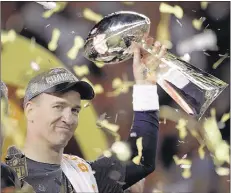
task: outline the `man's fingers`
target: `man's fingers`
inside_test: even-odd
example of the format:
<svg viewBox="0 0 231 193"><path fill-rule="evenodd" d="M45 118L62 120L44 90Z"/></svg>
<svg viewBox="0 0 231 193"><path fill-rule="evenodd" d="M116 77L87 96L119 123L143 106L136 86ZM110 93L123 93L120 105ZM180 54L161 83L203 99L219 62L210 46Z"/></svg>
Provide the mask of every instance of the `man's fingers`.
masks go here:
<svg viewBox="0 0 231 193"><path fill-rule="evenodd" d="M133 48L133 54L134 52L133 61L133 65L137 66L138 65L140 64L140 58L141 60L140 51L140 47L136 44L138 43L133 42L133 46L132 44Z"/></svg>
<svg viewBox="0 0 231 193"><path fill-rule="evenodd" d="M160 51L158 55L158 57L159 59L163 57L167 52L167 49L165 45L162 45L160 49Z"/></svg>
<svg viewBox="0 0 231 193"><path fill-rule="evenodd" d="M156 54L160 51L161 45L162 44L158 41L157 40L154 44L152 51L155 55Z"/></svg>

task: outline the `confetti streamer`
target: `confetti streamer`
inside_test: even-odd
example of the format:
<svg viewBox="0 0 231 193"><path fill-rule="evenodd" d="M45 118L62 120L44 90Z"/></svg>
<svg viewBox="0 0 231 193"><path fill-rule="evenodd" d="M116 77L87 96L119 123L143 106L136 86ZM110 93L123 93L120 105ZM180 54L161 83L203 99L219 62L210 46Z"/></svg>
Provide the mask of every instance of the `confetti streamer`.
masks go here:
<svg viewBox="0 0 231 193"><path fill-rule="evenodd" d="M227 58L228 58L228 54L227 53L223 56L219 59L219 60L214 63L212 68L215 69Z"/></svg>
<svg viewBox="0 0 231 193"><path fill-rule="evenodd" d="M220 176L228 176L230 173L230 168L221 167L217 167L219 168L216 168L216 173Z"/></svg>
<svg viewBox="0 0 231 193"><path fill-rule="evenodd" d="M60 37L60 30L59 30L56 28L55 28L52 33L52 37L50 43L48 45L48 49L51 51L55 51L56 50L58 45L58 41Z"/></svg>
<svg viewBox="0 0 231 193"><path fill-rule="evenodd" d="M67 56L71 59L73 60L76 59L77 55L79 51L84 45L84 41L82 37L78 36L76 36L74 42L74 46L68 51Z"/></svg>
<svg viewBox="0 0 231 193"><path fill-rule="evenodd" d="M163 13L167 13L174 14L178 19L182 19L183 17L183 10L180 6L176 5L174 7L170 5L165 3L161 3L159 9L160 12Z"/></svg>
<svg viewBox="0 0 231 193"><path fill-rule="evenodd" d="M104 18L103 17L103 16L99 14L95 13L95 12L88 8L85 8L83 12L83 14L84 18L89 19L87 20L93 21L97 23Z"/></svg>
<svg viewBox="0 0 231 193"><path fill-rule="evenodd" d="M204 11L208 6L208 3L210 3L206 1L201 1L203 2L200 2L201 7Z"/></svg>
<svg viewBox="0 0 231 193"><path fill-rule="evenodd" d="M89 69L87 65L77 66L78 65L74 66L73 71L74 69L74 71L78 77L85 76L89 74Z"/></svg>
<svg viewBox="0 0 231 193"><path fill-rule="evenodd" d="M8 42L14 42L16 38L16 34L17 35L15 31L14 30L10 30L7 32L1 32L1 43L4 44Z"/></svg>
<svg viewBox="0 0 231 193"><path fill-rule="evenodd" d="M221 119L221 122L225 122L230 119L230 113L226 113L225 115L224 113Z"/></svg>
<svg viewBox="0 0 231 193"><path fill-rule="evenodd" d="M55 4L57 5L53 8L44 12L43 15L44 18L48 18L52 16L54 13L61 12L66 7L67 3L68 2L56 2Z"/></svg>
<svg viewBox="0 0 231 193"><path fill-rule="evenodd" d="M199 18L201 19L194 19L192 20L192 24L195 29L200 30L202 26L203 22L207 19L204 17Z"/></svg>
<svg viewBox="0 0 231 193"><path fill-rule="evenodd" d="M206 146L203 144L199 146L201 147L198 148L198 153L201 160L202 158L202 161L205 157L205 152L203 148Z"/></svg>
<svg viewBox="0 0 231 193"><path fill-rule="evenodd" d="M183 119L181 119L178 121L178 125L177 123L176 127L179 131L179 136L182 141L187 135L187 128L186 130L187 121Z"/></svg>
<svg viewBox="0 0 231 193"><path fill-rule="evenodd" d="M141 137L137 139L136 142L137 147L138 151L138 155L132 159L133 163L137 164L135 165L140 165L141 160L142 156L142 149L143 151L142 140L144 138Z"/></svg>

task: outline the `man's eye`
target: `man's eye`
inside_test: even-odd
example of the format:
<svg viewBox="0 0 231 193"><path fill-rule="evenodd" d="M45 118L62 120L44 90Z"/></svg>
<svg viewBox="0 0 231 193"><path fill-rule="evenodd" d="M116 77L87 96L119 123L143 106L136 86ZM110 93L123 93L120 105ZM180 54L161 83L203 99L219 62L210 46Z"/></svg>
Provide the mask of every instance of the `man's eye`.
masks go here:
<svg viewBox="0 0 231 193"><path fill-rule="evenodd" d="M54 108L60 110L64 107L60 105L57 105L52 108Z"/></svg>
<svg viewBox="0 0 231 193"><path fill-rule="evenodd" d="M78 109L72 109L72 111L74 114L78 114L80 110Z"/></svg>

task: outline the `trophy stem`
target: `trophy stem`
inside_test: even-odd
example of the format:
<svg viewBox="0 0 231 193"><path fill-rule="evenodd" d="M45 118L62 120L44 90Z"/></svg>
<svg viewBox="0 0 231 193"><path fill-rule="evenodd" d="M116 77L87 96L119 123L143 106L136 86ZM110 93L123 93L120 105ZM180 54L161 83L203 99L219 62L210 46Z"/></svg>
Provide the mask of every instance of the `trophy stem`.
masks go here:
<svg viewBox="0 0 231 193"><path fill-rule="evenodd" d="M184 61L178 58L171 53L167 53L161 60L161 62L156 70L157 74L157 82L171 97L184 111L190 115L194 116L199 121L203 115L208 108L211 104L220 94L228 85L228 84L219 79ZM152 49L148 47L144 42L141 47L151 54L153 54Z"/></svg>

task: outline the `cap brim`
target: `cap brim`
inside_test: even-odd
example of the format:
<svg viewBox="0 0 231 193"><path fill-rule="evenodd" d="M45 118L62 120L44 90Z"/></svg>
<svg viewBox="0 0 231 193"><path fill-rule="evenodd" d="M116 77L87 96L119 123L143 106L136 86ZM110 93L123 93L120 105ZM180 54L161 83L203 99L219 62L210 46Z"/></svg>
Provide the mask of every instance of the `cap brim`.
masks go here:
<svg viewBox="0 0 231 193"><path fill-rule="evenodd" d="M79 82L68 83L70 82L62 83L45 91L47 93L65 92L70 91L68 90L73 90L79 93L82 100L90 100L94 98L95 94L94 90L90 84L84 81L77 81Z"/></svg>

